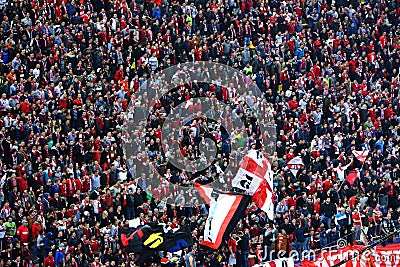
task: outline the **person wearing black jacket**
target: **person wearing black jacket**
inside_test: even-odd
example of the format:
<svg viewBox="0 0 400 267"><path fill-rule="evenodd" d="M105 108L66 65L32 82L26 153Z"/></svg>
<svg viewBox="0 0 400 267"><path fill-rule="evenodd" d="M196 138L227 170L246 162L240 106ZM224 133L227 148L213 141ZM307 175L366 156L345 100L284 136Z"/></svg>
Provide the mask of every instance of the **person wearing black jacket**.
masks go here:
<svg viewBox="0 0 400 267"><path fill-rule="evenodd" d="M132 190L129 190L128 195L126 197L126 209L127 219L133 219L135 216L135 199Z"/></svg>
<svg viewBox="0 0 400 267"><path fill-rule="evenodd" d="M105 188L108 185L110 185L110 169L109 169L105 171L101 174L100 178L100 182L101 188Z"/></svg>
<svg viewBox="0 0 400 267"><path fill-rule="evenodd" d="M109 184L110 186L114 185L117 181L118 176L118 172L114 165L113 166L112 164L111 169L109 173Z"/></svg>
<svg viewBox="0 0 400 267"><path fill-rule="evenodd" d="M272 260L271 257L271 251L272 241L274 237L273 236L273 232L272 225L268 225L267 230L266 228L263 240L263 244L266 249L266 261L268 261Z"/></svg>
<svg viewBox="0 0 400 267"><path fill-rule="evenodd" d="M340 233L334 225L332 228L333 229L328 229L327 237L328 245L334 245L340 238Z"/></svg>
<svg viewBox="0 0 400 267"><path fill-rule="evenodd" d="M284 222L283 226L282 224L280 228L284 229L287 234L290 235L294 232L295 228L295 226L291 223L290 222L288 218L286 218L285 217Z"/></svg>
<svg viewBox="0 0 400 267"><path fill-rule="evenodd" d="M239 253L241 257L238 258L240 258L242 263L241 266L244 267L249 267L249 263L248 258L249 255L250 241L249 229L247 227L244 231L244 233L242 232L239 233L240 239L238 243L238 255Z"/></svg>
<svg viewBox="0 0 400 267"><path fill-rule="evenodd" d="M336 215L336 208L334 204L332 203L331 202L329 196L322 205L320 211L322 215L321 220L321 222L327 225L328 229L332 228L331 227L332 217L335 213Z"/></svg>
<svg viewBox="0 0 400 267"><path fill-rule="evenodd" d="M133 196L134 198L135 213L138 214L138 210L137 208L142 205L145 201L145 198L143 198L142 190L139 186L138 188L137 186L136 191Z"/></svg>
<svg viewBox="0 0 400 267"><path fill-rule="evenodd" d="M392 214L390 213L388 213L386 219L385 217L382 221L382 229L385 234L389 234L394 232L396 227L395 224L395 223L392 219ZM392 243L391 240L389 240L385 242Z"/></svg>
<svg viewBox="0 0 400 267"><path fill-rule="evenodd" d="M302 227L297 223L295 227L296 227L296 230L294 232L295 239L296 241L292 243L291 244L292 248L293 248L298 252L299 256L299 260L303 259L302 258L302 254L305 248L306 243L306 239L305 235L308 231L308 225L306 225Z"/></svg>

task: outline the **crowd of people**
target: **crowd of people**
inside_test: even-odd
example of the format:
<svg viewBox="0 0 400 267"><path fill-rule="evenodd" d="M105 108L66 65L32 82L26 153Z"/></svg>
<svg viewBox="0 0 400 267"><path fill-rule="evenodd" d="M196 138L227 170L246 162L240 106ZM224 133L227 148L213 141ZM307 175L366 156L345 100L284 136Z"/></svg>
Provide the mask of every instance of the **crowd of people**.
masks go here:
<svg viewBox="0 0 400 267"><path fill-rule="evenodd" d="M105 0L44 0L22 1L0 0L0 125L1 150L0 165L0 266L113 266L159 266L166 254L156 253L146 260L126 252L120 241L120 229L127 226L130 219L139 218L142 223L165 223L172 230L190 224L195 244L181 253L181 260L169 264L190 267L248 266L254 263L274 259L277 250L302 252L336 245L337 240L344 237L349 243L366 242L400 227L400 168L399 133L400 1L374 0L283 0L212 0L111 1ZM190 172L172 167L167 154L160 152L166 144L161 138L162 123L174 105L198 97L210 98L210 117L215 109L220 116L214 119L194 117L188 125L179 124L181 113L175 114L175 122L183 129L170 139L177 140L181 154L190 159L202 159L201 147L205 137L216 140L216 161L203 160L209 167L200 174L200 180L217 181L229 191L229 181L236 173L223 171L241 154L264 145L261 128L273 118L276 128L276 147L270 158L274 173L276 214L272 222L253 203L229 238L219 250L211 251L201 245L208 210L193 190L178 190L177 184L184 185L194 178ZM176 81L176 90L154 103L155 110L144 130L135 132L132 138L125 138L124 126L131 101L144 102L149 99L132 99L143 83L160 71L174 65L200 61L215 62L233 67L249 78L248 87L257 86L262 94L236 93L235 82L217 80L209 84L181 78ZM305 166L295 177L285 165L296 156L300 156ZM261 117L254 118L253 104L257 98L262 100ZM362 164L351 152L369 150L368 158ZM345 181L349 171L358 171L359 175L354 184ZM227 103L234 111L223 112L213 101ZM154 168L163 177L162 184L154 184ZM229 123L244 120L244 128L229 127ZM146 148L142 150L134 144L146 139ZM123 152L127 142L131 149L129 154ZM198 77L212 71L204 69ZM232 131L225 131L224 122Z"/></svg>

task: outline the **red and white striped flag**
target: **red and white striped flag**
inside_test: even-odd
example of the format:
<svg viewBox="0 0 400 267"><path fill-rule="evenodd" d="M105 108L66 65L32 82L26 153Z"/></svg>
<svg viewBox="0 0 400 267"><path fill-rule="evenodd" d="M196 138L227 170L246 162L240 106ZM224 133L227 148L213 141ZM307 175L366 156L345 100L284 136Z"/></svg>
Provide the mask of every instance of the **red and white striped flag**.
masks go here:
<svg viewBox="0 0 400 267"><path fill-rule="evenodd" d="M367 157L369 153L369 150L359 151L355 151L354 149L353 154L357 159L358 160L363 164Z"/></svg>

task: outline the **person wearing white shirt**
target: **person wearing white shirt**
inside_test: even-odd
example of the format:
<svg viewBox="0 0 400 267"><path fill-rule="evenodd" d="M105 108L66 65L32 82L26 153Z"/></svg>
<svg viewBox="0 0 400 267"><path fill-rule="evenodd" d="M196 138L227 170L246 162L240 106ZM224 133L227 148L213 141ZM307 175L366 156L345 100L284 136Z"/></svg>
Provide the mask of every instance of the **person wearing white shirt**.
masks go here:
<svg viewBox="0 0 400 267"><path fill-rule="evenodd" d="M2 95L2 98L0 100L0 107L1 111L5 111L9 109L10 107L10 103L8 99L7 100L7 96L4 92Z"/></svg>
<svg viewBox="0 0 400 267"><path fill-rule="evenodd" d="M121 182L124 182L127 178L127 170L124 165L122 168L119 168L118 177Z"/></svg>
<svg viewBox="0 0 400 267"><path fill-rule="evenodd" d="M62 93L63 88L62 83L63 82L59 82L57 86L54 87L54 91L57 95L61 95Z"/></svg>
<svg viewBox="0 0 400 267"><path fill-rule="evenodd" d="M300 99L299 104L299 105L302 110L306 110L307 109L308 99L307 101L307 97L306 95L302 95L304 96Z"/></svg>
<svg viewBox="0 0 400 267"><path fill-rule="evenodd" d="M148 59L148 63L150 64L152 70L155 71L157 69L158 65L158 60L154 52L153 55Z"/></svg>
<svg viewBox="0 0 400 267"><path fill-rule="evenodd" d="M40 67L38 64L34 70L33 71L33 75L36 77L34 78L39 78L40 74Z"/></svg>
<svg viewBox="0 0 400 267"><path fill-rule="evenodd" d="M345 179L345 170L350 166L352 162L351 162L345 166L342 166L342 164L340 161L337 168L334 168L335 173L336 171L337 177L342 183Z"/></svg>
<svg viewBox="0 0 400 267"><path fill-rule="evenodd" d="M2 244L3 246L3 241L6 234L6 228L4 224L4 221L1 217L0 219L0 249L4 248L3 247Z"/></svg>
<svg viewBox="0 0 400 267"><path fill-rule="evenodd" d="M321 149L322 149L323 140L318 136L315 136L313 140L311 142L311 150L315 150L316 148Z"/></svg>

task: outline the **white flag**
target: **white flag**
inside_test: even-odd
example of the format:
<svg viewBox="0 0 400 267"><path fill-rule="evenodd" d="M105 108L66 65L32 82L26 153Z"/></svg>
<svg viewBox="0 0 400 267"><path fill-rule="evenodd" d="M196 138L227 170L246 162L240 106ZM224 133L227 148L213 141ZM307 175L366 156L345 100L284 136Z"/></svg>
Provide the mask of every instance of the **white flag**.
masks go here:
<svg viewBox="0 0 400 267"><path fill-rule="evenodd" d="M353 154L357 159L358 160L363 164L368 156L369 152L369 150L359 151L354 150L353 153Z"/></svg>
<svg viewBox="0 0 400 267"><path fill-rule="evenodd" d="M287 163L287 166L295 177L296 177L297 173L304 165L303 161L302 161L301 157L295 157Z"/></svg>

